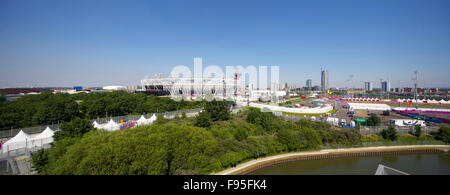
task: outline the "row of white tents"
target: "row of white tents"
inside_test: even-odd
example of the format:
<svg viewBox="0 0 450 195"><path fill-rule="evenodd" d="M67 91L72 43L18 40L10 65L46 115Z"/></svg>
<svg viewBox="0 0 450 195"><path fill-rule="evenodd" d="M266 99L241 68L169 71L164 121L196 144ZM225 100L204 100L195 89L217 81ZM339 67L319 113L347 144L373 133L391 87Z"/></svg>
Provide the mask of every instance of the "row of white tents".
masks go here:
<svg viewBox="0 0 450 195"><path fill-rule="evenodd" d="M442 99L438 101L439 100L432 99L434 100L428 99L418 99L417 102L420 103L435 103L450 104L450 100L448 101L446 101ZM416 100L414 99L397 99L397 102L416 102Z"/></svg>
<svg viewBox="0 0 450 195"><path fill-rule="evenodd" d="M41 147L46 144L49 144L53 142L53 136L55 131L54 131L48 127L44 130L44 131L37 135L30 135L26 133L21 130L17 135L5 142L2 146L2 153L6 153L6 152L15 150L28 148L29 149L37 147Z"/></svg>
<svg viewBox="0 0 450 195"><path fill-rule="evenodd" d="M45 144L49 144L53 142L53 136L55 131L47 127L44 131L39 134L35 135L31 135L26 133L21 130L18 134L4 143L1 148L2 153L6 153L9 151L28 148L29 149L37 147L41 147L45 145ZM93 123L94 128L99 129L103 129L107 131L113 131L120 130L121 125L115 122L111 119L108 123L100 124L95 121ZM147 120L143 115L136 122L136 126L143 125L151 125L157 118L155 114Z"/></svg>
<svg viewBox="0 0 450 195"><path fill-rule="evenodd" d="M384 101L384 99L374 98L358 98L360 97L353 98L349 97L351 98L343 98L343 100L354 101Z"/></svg>
<svg viewBox="0 0 450 195"><path fill-rule="evenodd" d="M345 103L344 106L344 108L349 108L349 110L380 110L384 111L387 110L391 110L391 107L386 104L382 104L364 103Z"/></svg>
<svg viewBox="0 0 450 195"><path fill-rule="evenodd" d="M394 100L386 99L374 98L370 98L350 97L348 98L343 98L343 100L354 101L382 101L389 102L387 101L402 102L415 102L415 99L400 99ZM435 103L450 104L450 100L448 101L446 101L442 99L438 101L439 100L432 99L434 100L428 99L418 99L417 102L420 103Z"/></svg>
<svg viewBox="0 0 450 195"><path fill-rule="evenodd" d="M120 130L121 126L121 125L115 122L111 119L108 123L102 124L100 124L95 121L93 123L94 128L99 129L103 129L109 131L113 131ZM136 121L137 125L136 123L137 126L142 125L149 125L153 124L154 120L155 122L157 118L155 114L153 114L153 116L148 119L146 119L143 115Z"/></svg>

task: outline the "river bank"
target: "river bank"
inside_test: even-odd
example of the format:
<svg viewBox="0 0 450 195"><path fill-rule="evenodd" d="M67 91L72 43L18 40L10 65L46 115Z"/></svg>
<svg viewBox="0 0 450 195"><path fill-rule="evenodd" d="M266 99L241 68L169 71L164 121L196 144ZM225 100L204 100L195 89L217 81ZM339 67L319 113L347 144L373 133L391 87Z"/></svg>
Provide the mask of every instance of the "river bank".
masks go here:
<svg viewBox="0 0 450 195"><path fill-rule="evenodd" d="M370 147L354 148L332 149L328 149L316 151L287 153L256 159L243 163L231 168L212 174L217 175L245 174L257 169L268 166L280 163L292 161L312 159L321 159L342 157L359 156L381 155L388 154L399 154L419 152L448 152L450 149L450 145L406 145L404 146L384 146Z"/></svg>

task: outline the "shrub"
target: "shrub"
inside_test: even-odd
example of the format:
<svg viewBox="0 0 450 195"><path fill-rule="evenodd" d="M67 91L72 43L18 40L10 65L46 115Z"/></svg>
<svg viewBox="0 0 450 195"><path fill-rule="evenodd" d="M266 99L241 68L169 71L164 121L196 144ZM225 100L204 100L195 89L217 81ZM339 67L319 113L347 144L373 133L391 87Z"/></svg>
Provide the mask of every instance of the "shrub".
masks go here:
<svg viewBox="0 0 450 195"><path fill-rule="evenodd" d="M367 125L370 126L378 126L380 123L381 122L378 116L374 114L372 114L367 120Z"/></svg>
<svg viewBox="0 0 450 195"><path fill-rule="evenodd" d="M394 127L391 126L387 129L383 129L381 133L382 137L387 140L395 141L397 139L397 135L396 130Z"/></svg>
<svg viewBox="0 0 450 195"><path fill-rule="evenodd" d="M443 142L448 144L449 142L450 144L450 127L446 126L442 126L439 130L435 137L437 139L443 141Z"/></svg>
<svg viewBox="0 0 450 195"><path fill-rule="evenodd" d="M418 139L422 134L422 129L421 125L416 125L415 128L414 134Z"/></svg>
<svg viewBox="0 0 450 195"><path fill-rule="evenodd" d="M205 112L201 112L195 119L194 124L195 125L193 126L200 127L206 128L211 126L212 122L211 118L209 113Z"/></svg>

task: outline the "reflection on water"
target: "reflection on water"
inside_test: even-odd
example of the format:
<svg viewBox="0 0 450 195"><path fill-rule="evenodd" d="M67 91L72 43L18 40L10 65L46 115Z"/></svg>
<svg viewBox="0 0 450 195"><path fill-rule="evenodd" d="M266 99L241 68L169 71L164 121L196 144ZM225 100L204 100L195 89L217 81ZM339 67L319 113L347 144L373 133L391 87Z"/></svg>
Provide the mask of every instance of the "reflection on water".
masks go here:
<svg viewBox="0 0 450 195"><path fill-rule="evenodd" d="M411 154L389 155L376 156L356 157L345 157L330 159L308 160L302 160L278 164L262 168L254 171L248 174L255 175L325 175L338 175L342 174L359 175L373 175L377 168L378 164L382 164L389 167L411 174L450 174L450 153L424 153L420 154Z"/></svg>

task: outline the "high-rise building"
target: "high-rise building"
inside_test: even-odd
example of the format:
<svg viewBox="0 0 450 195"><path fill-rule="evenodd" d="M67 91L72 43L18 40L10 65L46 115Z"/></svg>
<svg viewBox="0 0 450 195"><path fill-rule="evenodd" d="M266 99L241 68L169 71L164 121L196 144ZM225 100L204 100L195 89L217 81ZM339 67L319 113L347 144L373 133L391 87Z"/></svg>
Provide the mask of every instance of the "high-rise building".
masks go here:
<svg viewBox="0 0 450 195"><path fill-rule="evenodd" d="M322 70L321 75L321 90L324 91L328 90L329 88L328 72L327 70Z"/></svg>
<svg viewBox="0 0 450 195"><path fill-rule="evenodd" d="M280 83L280 85L279 89L282 90L288 90L289 88L288 87L288 83Z"/></svg>
<svg viewBox="0 0 450 195"><path fill-rule="evenodd" d="M312 80L310 79L309 78L306 82L306 86L310 92L311 88L312 90Z"/></svg>
<svg viewBox="0 0 450 195"><path fill-rule="evenodd" d="M391 88L390 83L389 81L385 81L381 82L381 85L382 91L389 92Z"/></svg>
<svg viewBox="0 0 450 195"><path fill-rule="evenodd" d="M271 85L271 86L270 90L273 91L279 91L279 85L280 87L279 83L272 82Z"/></svg>
<svg viewBox="0 0 450 195"><path fill-rule="evenodd" d="M373 86L372 82L365 82L365 89L364 87L365 91L372 91L373 90Z"/></svg>

